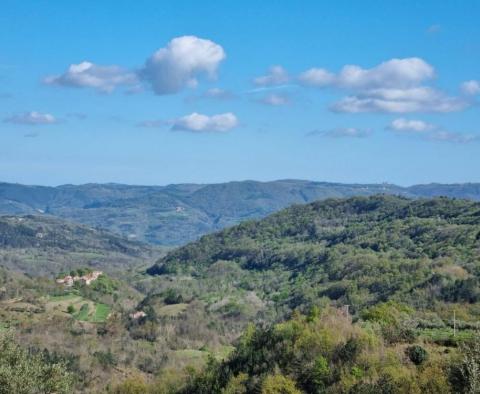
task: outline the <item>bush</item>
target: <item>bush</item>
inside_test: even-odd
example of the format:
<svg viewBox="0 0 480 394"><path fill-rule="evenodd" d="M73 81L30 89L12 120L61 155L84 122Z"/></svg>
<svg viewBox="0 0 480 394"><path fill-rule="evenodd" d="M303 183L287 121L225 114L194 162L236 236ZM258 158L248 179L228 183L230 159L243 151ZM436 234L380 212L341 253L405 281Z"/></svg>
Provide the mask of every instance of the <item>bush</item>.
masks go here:
<svg viewBox="0 0 480 394"><path fill-rule="evenodd" d="M164 300L165 304L170 305L182 303L184 302L184 299L182 295L177 290L173 289L168 289L164 294Z"/></svg>
<svg viewBox="0 0 480 394"><path fill-rule="evenodd" d="M415 346L410 346L406 348L406 353L409 358L414 364L419 365L420 365L428 359L428 354L426 350L422 347L418 345L413 345Z"/></svg>

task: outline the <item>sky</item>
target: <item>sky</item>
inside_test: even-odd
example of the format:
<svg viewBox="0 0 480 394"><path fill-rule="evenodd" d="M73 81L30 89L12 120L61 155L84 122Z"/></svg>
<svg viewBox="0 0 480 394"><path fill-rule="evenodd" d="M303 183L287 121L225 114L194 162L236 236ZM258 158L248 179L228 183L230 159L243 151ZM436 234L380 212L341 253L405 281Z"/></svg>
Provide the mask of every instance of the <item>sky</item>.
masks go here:
<svg viewBox="0 0 480 394"><path fill-rule="evenodd" d="M117 182L130 184L211 183L250 179L265 181L289 178L350 183L394 183L398 184L480 182L480 1L309 1L123 1L3 0L0 8L0 181L47 185Z"/></svg>

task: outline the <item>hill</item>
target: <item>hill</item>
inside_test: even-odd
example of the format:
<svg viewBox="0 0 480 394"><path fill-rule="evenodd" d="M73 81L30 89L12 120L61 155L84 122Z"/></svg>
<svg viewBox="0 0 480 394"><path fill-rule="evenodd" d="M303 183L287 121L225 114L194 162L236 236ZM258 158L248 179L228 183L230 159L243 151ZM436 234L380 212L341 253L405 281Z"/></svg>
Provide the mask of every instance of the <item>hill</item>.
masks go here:
<svg viewBox="0 0 480 394"><path fill-rule="evenodd" d="M261 218L296 203L306 203L321 199L372 195L380 193L416 197L445 196L480 200L480 184L465 184L447 185L435 184L414 186L405 188L389 184L345 184L296 180L281 180L270 182L261 182L249 181L214 184L185 184L162 186L134 186L115 184L64 185L56 187L30 186L16 184L0 183L0 215L48 214L94 227L103 228L131 239L164 245L180 245L196 239L200 236L239 223L244 220Z"/></svg>
<svg viewBox="0 0 480 394"><path fill-rule="evenodd" d="M136 268L116 277L107 274L88 286L78 281L71 287L60 286L51 278L30 278L20 273L0 269L0 327L14 329L16 342L47 356L46 360L63 360L69 373L75 375L75 387L78 392L227 393L315 393L466 393L478 380L469 371L480 370L480 342L476 341L479 319L480 203L446 198L418 199L381 195L340 199L331 199L287 208L260 220L247 222L209 235L170 252L149 269L151 276ZM11 249L17 253L24 246L32 253L42 253L43 248L62 254L62 240L55 247L53 234L36 238L39 228L29 224L34 230L12 239L21 244ZM100 249L109 244L99 231L88 229L68 229L67 222L66 237L81 231L91 232ZM123 240L125 247L135 248L136 243ZM85 236L80 251L92 241Z"/></svg>
<svg viewBox="0 0 480 394"><path fill-rule="evenodd" d="M80 267L87 266L109 271L120 269L124 269L146 263L151 257L160 255L160 251L153 247L129 240L102 230L95 229L49 216L29 215L25 216L0 216L0 260L2 266L33 275L50 275Z"/></svg>
<svg viewBox="0 0 480 394"><path fill-rule="evenodd" d="M430 306L437 300L476 302L479 295L478 268L480 261L480 203L444 198L409 200L405 198L390 196L373 196L344 199L330 199L305 205L293 206L259 221L250 221L204 237L198 241L172 251L147 271L152 274L188 274L200 277L213 265L221 261L233 264L243 270L255 273L278 271L285 277L276 279L279 291L270 295L270 299L281 297L293 307L322 295L343 304L350 304L354 310L382 301L397 299L417 305Z"/></svg>

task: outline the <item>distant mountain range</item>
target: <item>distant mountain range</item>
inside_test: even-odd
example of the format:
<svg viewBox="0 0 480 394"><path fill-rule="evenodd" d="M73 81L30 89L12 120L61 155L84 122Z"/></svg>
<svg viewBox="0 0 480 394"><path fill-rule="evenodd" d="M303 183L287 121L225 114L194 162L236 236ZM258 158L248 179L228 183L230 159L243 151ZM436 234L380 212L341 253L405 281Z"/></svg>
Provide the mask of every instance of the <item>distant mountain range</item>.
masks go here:
<svg viewBox="0 0 480 394"><path fill-rule="evenodd" d="M414 198L444 196L475 200L480 200L480 183L455 184L451 185L439 184L417 185L409 187L402 187L391 184L346 184L297 180L280 180L269 182L245 181L216 184L180 184L164 186L134 186L118 184L103 184L65 185L56 187L34 186L6 183L0 183L0 215L49 215L108 230L134 240L163 245L180 245L196 239L200 236L238 223L245 220L262 218L274 212L293 204L310 202L333 197L367 196L377 194L391 194Z"/></svg>

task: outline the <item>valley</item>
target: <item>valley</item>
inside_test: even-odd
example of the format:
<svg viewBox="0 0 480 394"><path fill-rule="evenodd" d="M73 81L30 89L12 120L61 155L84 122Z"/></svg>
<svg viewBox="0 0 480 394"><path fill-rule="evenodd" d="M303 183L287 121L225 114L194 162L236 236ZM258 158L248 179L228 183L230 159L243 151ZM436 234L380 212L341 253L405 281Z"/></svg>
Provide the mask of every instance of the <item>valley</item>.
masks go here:
<svg viewBox="0 0 480 394"><path fill-rule="evenodd" d="M287 208L260 220L248 220L170 251L114 236L104 230L95 230L48 216L3 217L2 252L7 263L0 271L0 329L4 334L13 331L16 341L47 360L54 359L65 365L76 392L128 393L128 386L150 393L213 393L265 391L267 386L291 387L294 392L364 392L387 392L388 387L401 387L398 392L450 392L460 385L463 356L478 360L464 349L476 340L480 318L478 266L480 259L480 207L479 202L441 197L413 199L398 196L376 195L368 197L335 198ZM90 283L78 280L69 285L55 281L68 275L80 277L98 269L105 271ZM48 261L24 256L50 256ZM351 356L341 356L342 352L353 352Z"/></svg>

